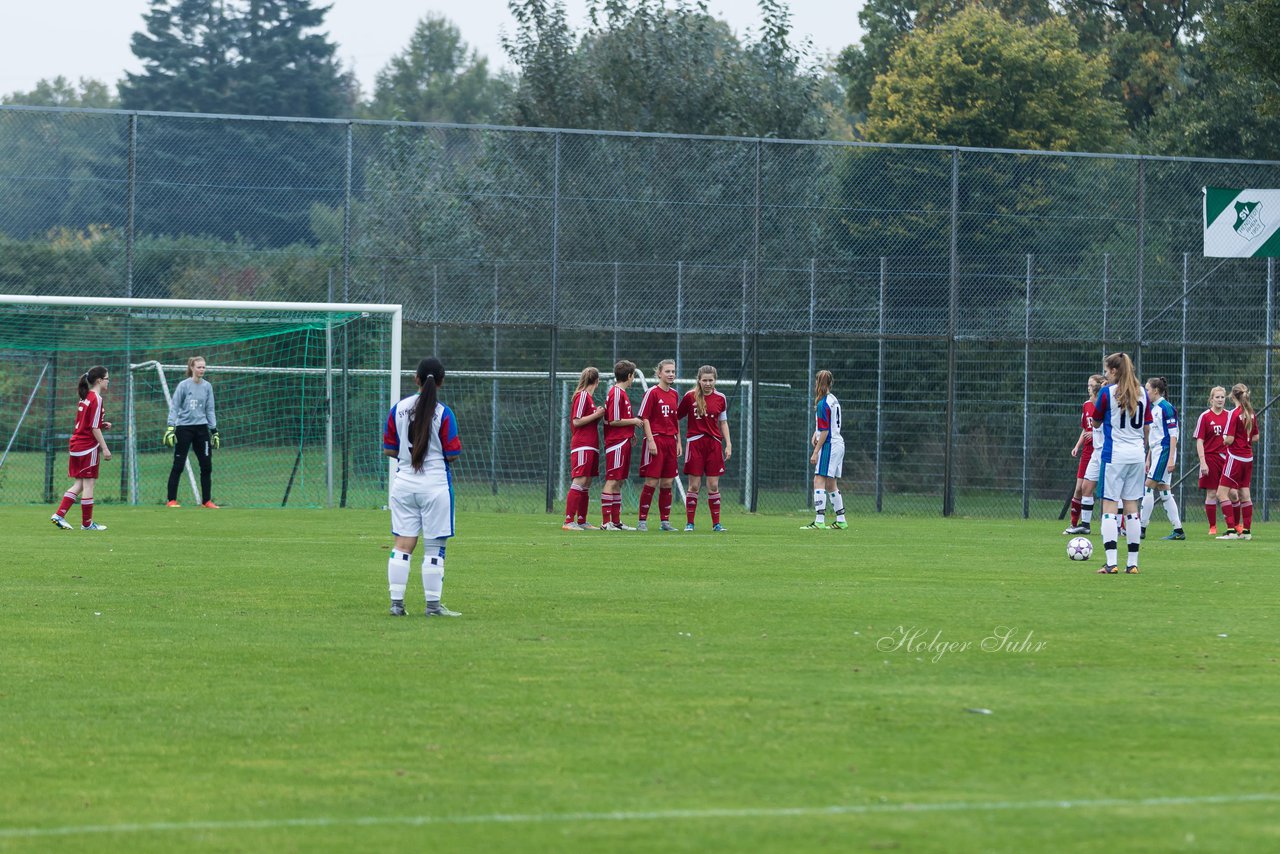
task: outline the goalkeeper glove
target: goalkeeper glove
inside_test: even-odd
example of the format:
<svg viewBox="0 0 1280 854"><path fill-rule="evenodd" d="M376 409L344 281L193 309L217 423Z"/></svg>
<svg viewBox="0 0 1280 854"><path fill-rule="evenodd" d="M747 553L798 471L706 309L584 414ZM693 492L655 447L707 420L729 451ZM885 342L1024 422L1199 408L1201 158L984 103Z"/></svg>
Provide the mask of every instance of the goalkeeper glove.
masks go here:
<svg viewBox="0 0 1280 854"><path fill-rule="evenodd" d="M214 449L220 449L220 437L217 428L211 430L211 444Z"/></svg>
<svg viewBox="0 0 1280 854"><path fill-rule="evenodd" d="M174 447L176 444L175 426L168 426L163 435L162 442L166 447Z"/></svg>

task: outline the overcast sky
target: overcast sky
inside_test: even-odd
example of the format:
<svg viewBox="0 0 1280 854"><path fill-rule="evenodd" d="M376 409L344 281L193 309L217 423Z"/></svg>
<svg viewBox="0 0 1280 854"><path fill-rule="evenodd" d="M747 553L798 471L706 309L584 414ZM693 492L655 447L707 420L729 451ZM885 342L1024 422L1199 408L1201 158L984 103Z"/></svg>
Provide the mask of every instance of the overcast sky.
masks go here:
<svg viewBox="0 0 1280 854"><path fill-rule="evenodd" d="M137 72L140 67L129 48L131 33L142 29L147 0L4 0L0 7L0 93L30 90L39 79L64 75L73 81L84 76L115 84L126 70ZM325 22L345 67L355 70L367 95L371 91L374 77L390 57L404 49L417 21L430 12L444 15L458 27L465 41L498 68L509 64L499 42L501 29L510 34L515 27L504 0L329 0L331 7ZM819 57L836 52L859 38L857 14L863 0L790 0L795 41L808 34ZM710 13L728 22L741 37L747 29L759 30L759 14L754 0L709 0ZM588 0L565 0L571 23L578 31L585 25Z"/></svg>

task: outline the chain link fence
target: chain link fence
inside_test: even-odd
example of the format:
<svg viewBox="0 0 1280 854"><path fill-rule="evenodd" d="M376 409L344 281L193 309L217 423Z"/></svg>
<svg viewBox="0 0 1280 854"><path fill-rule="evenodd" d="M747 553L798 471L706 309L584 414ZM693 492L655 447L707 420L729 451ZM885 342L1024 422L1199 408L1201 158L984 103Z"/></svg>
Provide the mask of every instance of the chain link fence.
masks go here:
<svg viewBox="0 0 1280 854"><path fill-rule="evenodd" d="M817 369L833 370L846 415L845 495L854 512L1056 517L1074 482L1073 446L1087 378L1110 350L1130 351L1143 377L1164 375L1185 426L1179 471L1184 508L1198 507L1192 428L1212 386L1248 382L1259 408L1277 397L1274 263L1202 258L1201 187L1280 187L1280 163L341 121L323 121L0 107L0 293L401 303L406 311L405 362L436 352L457 375L444 394L458 411L466 449L458 471L460 504L516 510L556 509L562 494L563 385L583 367L629 358L647 372L662 358L676 358L681 378L714 363L730 402L736 453L721 488L750 510L801 511L810 499L811 378ZM1254 499L1267 519L1276 494L1276 435L1267 410L1254 478ZM20 392L0 382L0 411Z"/></svg>

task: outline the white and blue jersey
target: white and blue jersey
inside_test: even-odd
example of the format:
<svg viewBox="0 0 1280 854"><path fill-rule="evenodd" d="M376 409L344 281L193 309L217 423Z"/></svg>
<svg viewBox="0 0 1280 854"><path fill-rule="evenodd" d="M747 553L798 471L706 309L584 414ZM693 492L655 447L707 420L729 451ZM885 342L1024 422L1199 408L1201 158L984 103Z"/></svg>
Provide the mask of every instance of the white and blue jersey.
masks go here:
<svg viewBox="0 0 1280 854"><path fill-rule="evenodd" d="M1149 398L1145 389L1140 389L1137 407L1132 413L1125 410L1116 403L1116 385L1108 385L1101 390L1095 403L1093 421L1100 421L1103 435L1102 464L1135 462L1145 464L1146 456L1146 429L1153 421Z"/></svg>
<svg viewBox="0 0 1280 854"><path fill-rule="evenodd" d="M1171 446L1172 440L1176 440L1179 435L1178 420L1175 408L1166 397L1151 404L1152 418L1148 441L1152 463L1149 476L1158 481L1163 482L1163 476L1169 469Z"/></svg>
<svg viewBox="0 0 1280 854"><path fill-rule="evenodd" d="M818 449L818 458L815 470L816 475L836 478L841 477L844 453L844 443L841 432L841 405L835 395L829 393L815 406L816 432L826 432L824 442Z"/></svg>
<svg viewBox="0 0 1280 854"><path fill-rule="evenodd" d="M416 394L405 398L392 408L387 417L383 439L384 450L395 452L396 468L390 496L393 533L399 536L422 536L441 539L454 536L454 508L450 462L461 453L461 444L454 415L450 408L437 402L433 415L428 447L419 470L413 467L410 425L420 396Z"/></svg>
<svg viewBox="0 0 1280 854"><path fill-rule="evenodd" d="M1145 483L1147 427L1153 422L1150 403L1146 390L1140 388L1136 407L1131 413L1117 404L1115 385L1108 385L1101 390L1095 403L1093 420L1101 423L1103 443L1100 451L1095 448L1095 454L1101 454L1101 469L1099 479L1099 488L1105 501L1141 501Z"/></svg>

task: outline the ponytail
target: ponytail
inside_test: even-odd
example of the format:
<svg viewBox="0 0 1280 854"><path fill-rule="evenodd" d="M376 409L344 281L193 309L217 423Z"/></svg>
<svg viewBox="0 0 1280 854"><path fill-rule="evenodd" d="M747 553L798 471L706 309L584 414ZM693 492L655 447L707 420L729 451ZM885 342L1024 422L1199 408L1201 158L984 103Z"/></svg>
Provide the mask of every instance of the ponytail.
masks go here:
<svg viewBox="0 0 1280 854"><path fill-rule="evenodd" d="M1241 412L1239 419L1240 424L1246 439L1252 431L1256 416L1251 404L1249 387L1243 383L1237 383L1231 388L1230 396L1236 403Z"/></svg>
<svg viewBox="0 0 1280 854"><path fill-rule="evenodd" d="M78 388L78 395L80 400L86 399L90 389L96 382L106 376L108 372L106 368L102 366L94 366L79 377Z"/></svg>
<svg viewBox="0 0 1280 854"><path fill-rule="evenodd" d="M824 369L819 371L816 375L815 382L814 403L816 404L822 400L830 391L834 380L832 372Z"/></svg>
<svg viewBox="0 0 1280 854"><path fill-rule="evenodd" d="M445 368L437 357L428 357L421 360L415 373L415 379L420 388L418 399L409 417L408 429L411 446L411 463L415 471L421 471L430 443L430 437L437 401L437 390L444 382Z"/></svg>
<svg viewBox="0 0 1280 854"><path fill-rule="evenodd" d="M593 365L582 370L575 393L581 392L585 390L590 386L599 382L600 378L600 371Z"/></svg>
<svg viewBox="0 0 1280 854"><path fill-rule="evenodd" d="M1116 402L1129 416L1135 414L1140 404L1142 391L1135 374L1133 363L1129 356L1121 351L1107 356L1104 362L1105 367L1116 371Z"/></svg>

